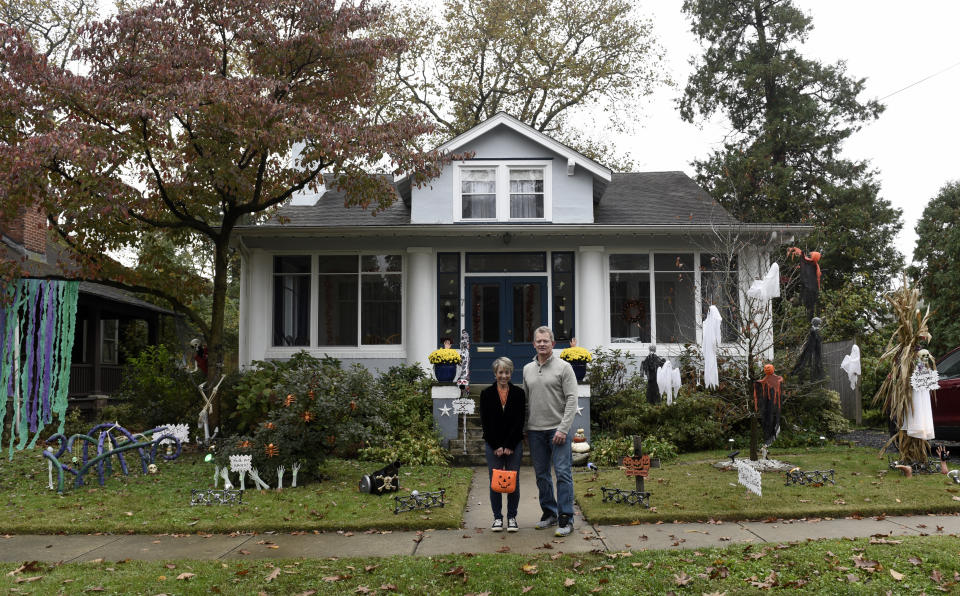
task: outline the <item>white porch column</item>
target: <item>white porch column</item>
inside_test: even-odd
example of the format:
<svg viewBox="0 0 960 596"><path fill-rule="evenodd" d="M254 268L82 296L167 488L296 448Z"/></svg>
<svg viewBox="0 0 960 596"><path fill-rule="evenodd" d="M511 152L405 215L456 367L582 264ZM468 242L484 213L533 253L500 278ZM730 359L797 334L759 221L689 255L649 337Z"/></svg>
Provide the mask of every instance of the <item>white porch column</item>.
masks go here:
<svg viewBox="0 0 960 596"><path fill-rule="evenodd" d="M608 327L604 320L604 314L606 310L603 300L605 286L603 260L604 246L581 246L579 250L580 254L577 279L576 330L578 345L589 349L593 349L603 344L607 343Z"/></svg>
<svg viewBox="0 0 960 596"><path fill-rule="evenodd" d="M434 249L427 247L409 247L407 251L406 302L406 364L420 363L428 371L432 369L427 360L428 354L436 347L436 299L434 265Z"/></svg>

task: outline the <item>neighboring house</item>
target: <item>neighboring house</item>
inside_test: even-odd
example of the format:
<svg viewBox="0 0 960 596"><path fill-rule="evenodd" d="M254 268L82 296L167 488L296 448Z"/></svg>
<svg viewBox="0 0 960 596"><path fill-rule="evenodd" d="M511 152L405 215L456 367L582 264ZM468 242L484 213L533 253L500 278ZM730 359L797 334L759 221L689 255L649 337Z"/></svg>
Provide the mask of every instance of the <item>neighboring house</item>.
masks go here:
<svg viewBox="0 0 960 596"><path fill-rule="evenodd" d="M121 329L137 320L145 322L148 345L157 342L161 315L174 315L175 313L141 300L122 290L96 283L80 282L69 386L70 407L96 409L103 404L98 401L115 393L120 388L123 359L121 353ZM0 235L0 259L19 262L25 277L40 278L58 277L63 275L60 263L68 263L67 248L48 238L44 216L35 210L28 210Z"/></svg>
<svg viewBox="0 0 960 596"><path fill-rule="evenodd" d="M519 368L533 356L532 333L541 324L551 325L562 348L574 337L586 348L613 347L637 352L641 360L650 344L657 344L661 355L677 355L683 343L698 341L702 320L710 303L727 306L719 279L737 279L743 287L766 270L765 244L776 234L805 227L762 224L746 225L735 220L683 172L616 173L502 112L441 146L441 150L474 156L445 166L440 176L421 188L412 188L408 179L396 180L397 202L376 217L359 208L344 208L342 191L332 190L298 197L280 210L281 219L239 228L235 238L242 257L239 360L242 367L255 360L288 358L300 349L381 370L399 363L426 363L427 354L449 336L457 346L461 328L471 337L471 381L491 382L490 364L496 356L509 355ZM738 253L731 276L726 260L713 258L725 234L752 235L757 247Z"/></svg>

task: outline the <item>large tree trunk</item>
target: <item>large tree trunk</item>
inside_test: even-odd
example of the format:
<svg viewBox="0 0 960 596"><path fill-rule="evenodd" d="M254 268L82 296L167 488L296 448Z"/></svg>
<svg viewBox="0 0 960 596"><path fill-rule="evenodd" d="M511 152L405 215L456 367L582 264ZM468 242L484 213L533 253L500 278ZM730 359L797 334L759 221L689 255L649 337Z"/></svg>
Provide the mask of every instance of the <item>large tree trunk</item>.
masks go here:
<svg viewBox="0 0 960 596"><path fill-rule="evenodd" d="M227 239L231 231L221 228L221 234L215 241L213 292L211 310L210 335L208 339L208 366L206 391L208 398L218 383L223 372L224 352L223 339L228 270L229 250ZM209 420L211 430L219 426L221 418L219 394L211 401L212 409Z"/></svg>

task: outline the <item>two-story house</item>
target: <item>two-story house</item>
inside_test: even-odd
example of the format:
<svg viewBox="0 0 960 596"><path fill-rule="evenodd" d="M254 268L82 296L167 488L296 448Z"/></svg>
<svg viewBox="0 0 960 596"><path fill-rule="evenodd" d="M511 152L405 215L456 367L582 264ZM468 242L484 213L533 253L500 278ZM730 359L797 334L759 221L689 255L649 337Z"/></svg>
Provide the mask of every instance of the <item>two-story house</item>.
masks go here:
<svg viewBox="0 0 960 596"><path fill-rule="evenodd" d="M284 220L239 228L236 238L242 257L239 358L241 366L263 359L286 359L300 349L381 370L398 363L425 363L428 353L449 336L457 346L461 328L471 335L471 380L491 383L490 365L495 356L508 355L520 367L533 356L532 333L541 324L552 326L561 348L574 336L586 348L611 347L636 351L641 359L653 343L663 355L677 354L682 344L697 341L708 305L728 306L741 292L721 280L733 279L744 288L766 270L765 246L772 236L798 227L739 223L683 172L616 173L502 112L443 145L440 149L474 157L446 165L440 176L421 188L412 188L408 179L396 180L397 201L377 217L359 208L344 208L342 194L334 190L298 197L279 211ZM733 258L721 258L723 238L733 233L752 238L753 245Z"/></svg>

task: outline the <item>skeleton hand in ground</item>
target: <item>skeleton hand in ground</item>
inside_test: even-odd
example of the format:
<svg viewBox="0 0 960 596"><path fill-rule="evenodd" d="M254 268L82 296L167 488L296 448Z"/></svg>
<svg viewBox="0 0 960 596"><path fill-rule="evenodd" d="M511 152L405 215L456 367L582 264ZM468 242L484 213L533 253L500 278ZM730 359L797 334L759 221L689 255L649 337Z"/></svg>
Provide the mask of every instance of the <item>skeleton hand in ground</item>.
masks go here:
<svg viewBox="0 0 960 596"><path fill-rule="evenodd" d="M234 488L229 478L229 471L226 467L221 469L221 476L224 480L224 490L230 490Z"/></svg>
<svg viewBox="0 0 960 596"><path fill-rule="evenodd" d="M277 489L280 490L283 488L283 476L285 472L285 467L281 465L277 469L277 474L278 482Z"/></svg>
<svg viewBox="0 0 960 596"><path fill-rule="evenodd" d="M220 470L219 466L215 465L214 484L214 488L217 489L218 487L219 480L220 476Z"/></svg>
<svg viewBox="0 0 960 596"><path fill-rule="evenodd" d="M269 489L269 486L260 478L258 469L253 468L247 472L253 481L258 490Z"/></svg>
<svg viewBox="0 0 960 596"><path fill-rule="evenodd" d="M301 466L300 462L295 462L292 466L292 488L297 487L297 477L299 470Z"/></svg>

